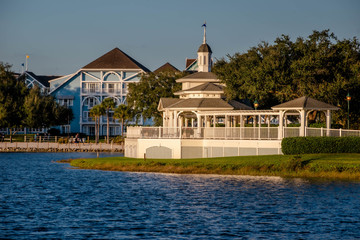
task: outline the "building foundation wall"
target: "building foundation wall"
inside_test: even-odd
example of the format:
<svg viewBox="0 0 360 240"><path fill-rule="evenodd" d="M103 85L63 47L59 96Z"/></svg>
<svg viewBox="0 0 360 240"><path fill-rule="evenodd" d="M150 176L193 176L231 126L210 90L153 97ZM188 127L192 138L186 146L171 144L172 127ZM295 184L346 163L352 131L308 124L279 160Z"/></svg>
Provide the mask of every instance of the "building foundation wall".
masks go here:
<svg viewBox="0 0 360 240"><path fill-rule="evenodd" d="M216 157L239 156L264 155L277 155L282 154L281 147L281 140L223 140L191 139L125 139L125 157L138 158L171 158L175 159L186 158L212 158Z"/></svg>

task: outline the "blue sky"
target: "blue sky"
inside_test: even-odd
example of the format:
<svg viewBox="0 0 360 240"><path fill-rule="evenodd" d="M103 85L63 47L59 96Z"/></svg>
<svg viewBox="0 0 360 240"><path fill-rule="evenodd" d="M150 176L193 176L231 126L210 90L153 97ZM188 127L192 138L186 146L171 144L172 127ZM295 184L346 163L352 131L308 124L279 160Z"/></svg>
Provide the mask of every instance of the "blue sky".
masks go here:
<svg viewBox="0 0 360 240"><path fill-rule="evenodd" d="M185 66L185 58L196 58L196 52L202 41L203 31L201 27L205 19L207 23L207 40L213 51L213 57L218 59L237 52L244 52L263 41L271 43L282 34L289 35L294 41L298 36L306 37L316 30L330 29L339 39L360 37L360 1L356 0L272 0L254 0L250 1L234 0L206 0L184 0L180 1L164 0L89 0L85 1L75 0L52 1L48 0L0 0L0 61L12 64L14 72L19 72L27 54L29 55L29 70L39 75L64 75L72 73L114 48L118 47L151 70L155 70L163 64L169 62L182 71Z"/></svg>

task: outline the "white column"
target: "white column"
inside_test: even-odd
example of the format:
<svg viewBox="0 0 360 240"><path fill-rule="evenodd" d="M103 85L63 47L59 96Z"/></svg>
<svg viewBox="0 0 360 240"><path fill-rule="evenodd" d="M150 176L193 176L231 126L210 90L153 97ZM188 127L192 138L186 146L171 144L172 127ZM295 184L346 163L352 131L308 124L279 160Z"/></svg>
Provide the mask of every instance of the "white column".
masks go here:
<svg viewBox="0 0 360 240"><path fill-rule="evenodd" d="M201 116L199 115L197 115L197 136L200 137L201 133Z"/></svg>
<svg viewBox="0 0 360 240"><path fill-rule="evenodd" d="M325 135L330 136L331 120L331 112L332 111L328 110L326 112L326 122L327 134Z"/></svg>
<svg viewBox="0 0 360 240"><path fill-rule="evenodd" d="M173 127L176 128L178 127L178 120L177 115L177 111L174 111L174 121L173 125L174 123Z"/></svg>
<svg viewBox="0 0 360 240"><path fill-rule="evenodd" d="M167 120L166 115L166 111L164 111L163 114L163 127L167 127L167 121L166 118Z"/></svg>
<svg viewBox="0 0 360 240"><path fill-rule="evenodd" d="M226 115L225 116L225 127L230 127L230 117Z"/></svg>
<svg viewBox="0 0 360 240"><path fill-rule="evenodd" d="M258 135L259 140L260 138L261 140L261 133L260 135L261 131L261 115L260 114L258 115L259 121Z"/></svg>
<svg viewBox="0 0 360 240"><path fill-rule="evenodd" d="M206 126L208 129L211 125L210 118L211 117L206 115L205 117L206 121Z"/></svg>
<svg viewBox="0 0 360 240"><path fill-rule="evenodd" d="M244 116L241 115L240 118L241 118L240 121L240 127L244 127L245 123L245 119Z"/></svg>
<svg viewBox="0 0 360 240"><path fill-rule="evenodd" d="M174 120L173 119L173 112L171 111L169 111L169 114L168 127L171 128L173 127Z"/></svg>
<svg viewBox="0 0 360 240"><path fill-rule="evenodd" d="M283 137L283 132L284 128L283 123L284 113L281 109L280 111L279 118L279 124L278 135L278 139L282 139Z"/></svg>
<svg viewBox="0 0 360 240"><path fill-rule="evenodd" d="M188 127L189 119L187 118L185 118L185 127Z"/></svg>
<svg viewBox="0 0 360 240"><path fill-rule="evenodd" d="M179 127L183 127L183 121L184 123L183 118L182 116L179 116Z"/></svg>
<svg viewBox="0 0 360 240"><path fill-rule="evenodd" d="M304 109L303 108L300 112L300 124L301 122L300 131L300 136L305 136L306 120L306 113Z"/></svg>

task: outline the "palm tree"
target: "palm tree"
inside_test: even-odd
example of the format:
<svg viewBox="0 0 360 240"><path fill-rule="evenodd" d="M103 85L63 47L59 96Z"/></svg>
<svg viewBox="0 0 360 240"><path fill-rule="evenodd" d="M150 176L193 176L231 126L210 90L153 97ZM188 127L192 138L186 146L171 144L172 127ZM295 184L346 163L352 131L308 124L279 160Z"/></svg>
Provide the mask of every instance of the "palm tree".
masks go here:
<svg viewBox="0 0 360 240"><path fill-rule="evenodd" d="M107 98L102 101L101 106L104 110L106 115L107 121L107 144L109 144L109 114L110 110L115 108L116 105L114 99L110 98Z"/></svg>
<svg viewBox="0 0 360 240"><path fill-rule="evenodd" d="M129 106L122 104L115 109L114 116L114 118L121 120L121 135L123 135L124 127L124 123L133 118L132 110Z"/></svg>
<svg viewBox="0 0 360 240"><path fill-rule="evenodd" d="M105 114L104 108L101 107L101 105L95 105L95 106L91 108L90 113L90 117L93 117L95 120L95 142L98 143L99 139L99 135L100 121L100 117Z"/></svg>

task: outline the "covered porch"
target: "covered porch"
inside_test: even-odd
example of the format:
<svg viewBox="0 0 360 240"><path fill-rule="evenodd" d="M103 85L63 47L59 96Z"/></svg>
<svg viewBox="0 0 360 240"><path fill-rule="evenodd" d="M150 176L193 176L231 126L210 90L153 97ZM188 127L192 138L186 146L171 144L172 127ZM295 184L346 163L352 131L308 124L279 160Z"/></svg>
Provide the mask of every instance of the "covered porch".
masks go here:
<svg viewBox="0 0 360 240"><path fill-rule="evenodd" d="M128 127L127 138L165 138L169 139L173 138L190 139L218 139L241 140L280 140L285 137L310 136L360 136L360 131L353 130L331 129L331 111L339 109L329 104L307 97L303 97L272 107L272 110L226 110L210 111L202 109L189 109L175 110L167 109L163 116L164 123L163 127ZM308 127L308 122L309 114L314 111L319 111L325 113L325 128L312 128ZM299 126L293 127L288 125L290 118L296 119Z"/></svg>

